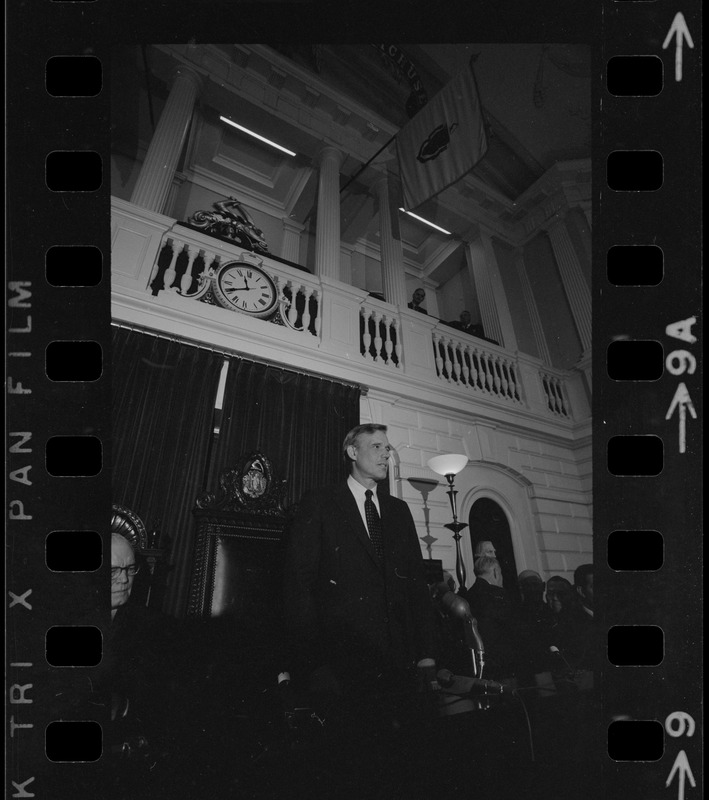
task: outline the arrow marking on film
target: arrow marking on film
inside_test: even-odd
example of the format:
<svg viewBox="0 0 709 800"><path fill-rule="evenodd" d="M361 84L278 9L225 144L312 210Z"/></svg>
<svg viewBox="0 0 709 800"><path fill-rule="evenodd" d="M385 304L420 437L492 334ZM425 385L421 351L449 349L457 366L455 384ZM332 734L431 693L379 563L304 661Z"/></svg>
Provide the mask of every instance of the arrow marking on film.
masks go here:
<svg viewBox="0 0 709 800"><path fill-rule="evenodd" d="M673 38L676 38L675 61L675 78L678 82L682 80L682 51L685 38L690 48L694 48L693 40L688 30L686 22L682 13L678 12L675 16L669 31L661 48L666 50Z"/></svg>
<svg viewBox="0 0 709 800"><path fill-rule="evenodd" d="M696 419L697 415L686 387L682 381L678 386L669 408L664 419L669 420L673 415L675 408L679 407L679 452L683 454L686 450L686 412L688 410L692 418Z"/></svg>
<svg viewBox="0 0 709 800"><path fill-rule="evenodd" d="M690 785L694 788L696 785L685 751L681 749L676 758L670 773L666 781L666 788L669 787L676 772L679 774L678 782L678 800L684 800L685 778L689 780Z"/></svg>

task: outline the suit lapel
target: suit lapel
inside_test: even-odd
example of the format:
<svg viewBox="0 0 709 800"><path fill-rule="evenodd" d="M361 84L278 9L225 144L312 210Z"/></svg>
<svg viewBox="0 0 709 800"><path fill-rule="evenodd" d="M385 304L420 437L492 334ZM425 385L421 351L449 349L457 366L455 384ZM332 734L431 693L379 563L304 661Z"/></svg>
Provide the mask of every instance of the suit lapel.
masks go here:
<svg viewBox="0 0 709 800"><path fill-rule="evenodd" d="M394 504L391 503L389 495L380 495L379 500L380 510L382 522L382 528L385 533L383 544L385 553L392 554L396 538L394 532L398 523Z"/></svg>
<svg viewBox="0 0 709 800"><path fill-rule="evenodd" d="M381 567L381 562L376 555L367 530L365 526L353 495L348 486L346 485L338 487L336 497L336 501L342 512L342 519L351 530L365 549L376 566Z"/></svg>

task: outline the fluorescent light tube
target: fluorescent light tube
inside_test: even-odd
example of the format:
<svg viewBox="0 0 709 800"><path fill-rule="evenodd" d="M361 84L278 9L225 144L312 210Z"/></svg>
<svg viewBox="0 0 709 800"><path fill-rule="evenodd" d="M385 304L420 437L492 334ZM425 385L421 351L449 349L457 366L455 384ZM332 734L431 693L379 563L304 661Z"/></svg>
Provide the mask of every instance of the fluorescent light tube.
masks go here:
<svg viewBox="0 0 709 800"><path fill-rule="evenodd" d="M296 156L296 153L242 126L223 116L220 116L220 120L255 138L287 154L291 156Z"/></svg>
<svg viewBox="0 0 709 800"><path fill-rule="evenodd" d="M429 226L447 235L452 235L452 233L437 225L419 216L400 207L399 210L404 213Z"/></svg>

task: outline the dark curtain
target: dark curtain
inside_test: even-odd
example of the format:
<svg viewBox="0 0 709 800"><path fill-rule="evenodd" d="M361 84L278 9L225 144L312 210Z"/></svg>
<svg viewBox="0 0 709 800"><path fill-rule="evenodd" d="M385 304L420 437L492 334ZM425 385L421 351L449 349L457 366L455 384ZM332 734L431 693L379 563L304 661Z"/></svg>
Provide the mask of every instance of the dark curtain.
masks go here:
<svg viewBox="0 0 709 800"><path fill-rule="evenodd" d="M194 534L192 511L197 496L204 489L218 379L224 357L209 351L133 331L115 328L113 335L113 418L113 501L128 507L140 516L149 528L158 520L163 544L168 536L171 540L170 569L164 607L169 613L179 616L184 611L190 575Z"/></svg>
<svg viewBox="0 0 709 800"><path fill-rule="evenodd" d="M319 485L345 480L348 473L341 452L342 441L349 430L359 423L360 388L236 358L231 360L225 390L223 415L220 435L214 447L209 480L209 488L216 488L219 474L222 470L235 466L241 457L258 450L270 459L277 477L286 479L286 505L298 502L305 491Z"/></svg>

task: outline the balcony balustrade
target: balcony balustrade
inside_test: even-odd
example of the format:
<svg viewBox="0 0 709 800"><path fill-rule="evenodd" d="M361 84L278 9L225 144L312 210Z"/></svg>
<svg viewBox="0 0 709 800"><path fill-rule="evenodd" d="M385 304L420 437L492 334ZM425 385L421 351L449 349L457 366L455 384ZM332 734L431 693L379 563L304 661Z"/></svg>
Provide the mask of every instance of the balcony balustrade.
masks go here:
<svg viewBox="0 0 709 800"><path fill-rule="evenodd" d="M573 423L587 419L590 412L579 372L552 369L539 360L459 332L432 317L391 305L360 289L301 270L265 254L257 254L183 226L175 221L114 198L112 212L112 284L115 316L121 321L136 322L135 316L125 319L125 308L139 304L146 327L158 327L169 315L168 307L179 308L183 320L189 312L201 317L201 329L209 334L210 316L222 331L226 326L239 336L238 352L249 352L249 342L273 342L283 353L281 359L285 366L316 351L331 364L354 367L368 375L409 381L401 394L410 394L411 381L433 392L452 392L455 397L492 403L511 412L531 413L551 421ZM251 319L238 312L220 308L208 290L219 266L234 261L258 264L272 277L278 292L277 309L269 319ZM150 303L155 303L153 321Z"/></svg>

